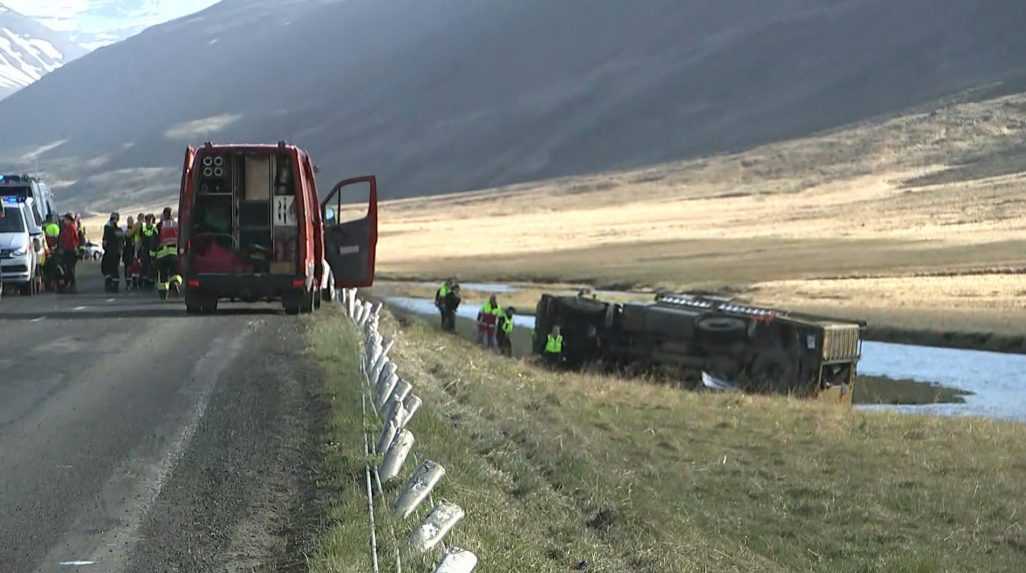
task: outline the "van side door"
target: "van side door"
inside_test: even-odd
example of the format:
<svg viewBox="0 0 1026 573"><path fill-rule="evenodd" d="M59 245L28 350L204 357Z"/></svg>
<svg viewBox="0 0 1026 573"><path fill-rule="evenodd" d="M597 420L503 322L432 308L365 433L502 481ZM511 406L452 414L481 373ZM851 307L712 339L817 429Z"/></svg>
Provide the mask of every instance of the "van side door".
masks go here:
<svg viewBox="0 0 1026 573"><path fill-rule="evenodd" d="M334 275L336 288L355 288L372 286L375 274L376 250L378 235L378 206L376 176L366 176L343 180L336 185L321 206L325 232L325 258L330 266ZM364 185L369 187L366 216L352 221L345 221L343 215L343 198L345 188Z"/></svg>

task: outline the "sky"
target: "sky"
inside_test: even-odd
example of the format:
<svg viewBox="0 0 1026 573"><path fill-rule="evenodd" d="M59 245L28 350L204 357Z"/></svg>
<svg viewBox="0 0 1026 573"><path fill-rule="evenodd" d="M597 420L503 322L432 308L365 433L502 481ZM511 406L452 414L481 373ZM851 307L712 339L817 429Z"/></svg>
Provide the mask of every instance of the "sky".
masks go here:
<svg viewBox="0 0 1026 573"><path fill-rule="evenodd" d="M71 33L73 38L86 48L93 49L125 38L141 31L147 27L196 12L216 3L219 0L2 0L5 4L15 11L37 18L50 28Z"/></svg>

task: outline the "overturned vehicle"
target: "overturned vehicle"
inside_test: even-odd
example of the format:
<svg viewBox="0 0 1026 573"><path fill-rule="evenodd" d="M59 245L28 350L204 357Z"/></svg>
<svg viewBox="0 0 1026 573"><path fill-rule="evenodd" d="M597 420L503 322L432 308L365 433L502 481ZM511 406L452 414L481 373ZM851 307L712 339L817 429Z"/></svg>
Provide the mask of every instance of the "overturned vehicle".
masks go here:
<svg viewBox="0 0 1026 573"><path fill-rule="evenodd" d="M733 387L752 393L777 393L806 397L828 394L850 400L862 346L862 331L866 324L738 304L729 299L699 295L659 295L654 303L611 303L583 297L543 296L537 307L534 352L544 353L547 335L558 326L564 339L563 358L567 366L577 368L594 362L620 367L675 369L684 373L683 380L715 387Z"/></svg>

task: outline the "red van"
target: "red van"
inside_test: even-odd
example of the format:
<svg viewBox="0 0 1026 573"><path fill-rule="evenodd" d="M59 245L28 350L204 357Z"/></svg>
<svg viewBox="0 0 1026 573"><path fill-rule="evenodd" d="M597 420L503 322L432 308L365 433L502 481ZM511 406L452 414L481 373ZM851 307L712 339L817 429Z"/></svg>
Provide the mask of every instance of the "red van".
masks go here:
<svg viewBox="0 0 1026 573"><path fill-rule="evenodd" d="M364 287L373 284L377 237L377 189L375 176L345 180L336 185L323 203L319 199L315 178L316 169L308 153L298 147L281 142L276 145L216 145L208 143L198 150L189 146L185 156L179 203L179 268L185 280L185 300L188 313L214 313L222 298L245 301L280 300L288 314L314 311L322 300L331 300L336 288ZM342 223L343 191L356 186L369 188L365 216Z"/></svg>

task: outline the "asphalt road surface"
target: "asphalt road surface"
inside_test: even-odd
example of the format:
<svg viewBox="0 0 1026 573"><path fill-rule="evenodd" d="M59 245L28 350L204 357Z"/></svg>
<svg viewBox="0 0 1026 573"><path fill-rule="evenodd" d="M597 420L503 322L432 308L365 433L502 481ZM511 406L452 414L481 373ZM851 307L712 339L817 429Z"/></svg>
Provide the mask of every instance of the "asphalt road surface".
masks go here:
<svg viewBox="0 0 1026 573"><path fill-rule="evenodd" d="M0 572L99 572L300 570L312 525L320 521L320 496L312 487L326 410L319 401L320 371L303 357L303 318L286 317L278 305L227 305L215 316L187 316L181 303L161 303L154 293L105 295L95 264L83 264L78 295L4 296L0 303Z"/></svg>

